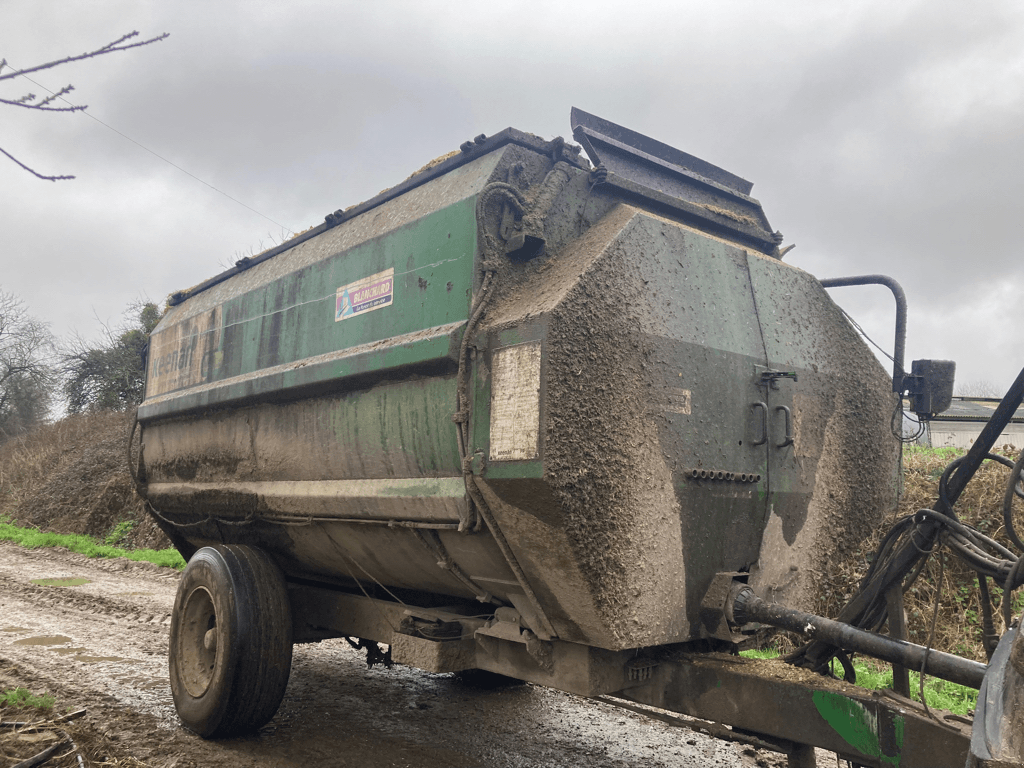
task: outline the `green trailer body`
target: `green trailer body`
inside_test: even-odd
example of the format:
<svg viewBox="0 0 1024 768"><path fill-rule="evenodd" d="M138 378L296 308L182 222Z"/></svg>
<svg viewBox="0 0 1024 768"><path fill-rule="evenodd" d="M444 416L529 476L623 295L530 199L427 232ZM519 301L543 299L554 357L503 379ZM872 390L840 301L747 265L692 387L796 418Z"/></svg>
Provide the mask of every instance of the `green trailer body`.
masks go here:
<svg viewBox="0 0 1024 768"><path fill-rule="evenodd" d="M963 765L971 727L935 718L906 699L886 698L785 665L720 655L757 628L733 610L829 612L829 571L895 508L900 440L893 427L901 392L815 277L790 265L748 181L673 148L574 109L574 136L585 148L512 130L475 139L368 202L330 214L316 227L173 298L151 341L133 473L156 521L190 562L172 616L170 655L174 701L185 724L204 736L228 736L257 728L273 717L287 684L291 644L342 636L361 639L370 663L386 658L436 672L482 669L589 696L605 695L734 725L718 734L788 753L793 766L813 765L813 744L864 765ZM1010 755L1013 730L990 725L975 755ZM992 677L985 694L989 713L1009 711L1015 683ZM960 659L971 681L984 671Z"/></svg>
<svg viewBox="0 0 1024 768"><path fill-rule="evenodd" d="M486 146L450 159L399 191L189 296L170 309L152 336L145 403L139 409L147 497L187 551L214 544L256 544L273 554L289 577L354 589L364 582L437 600L468 599L515 607L536 634L615 651L709 637L699 606L716 572L746 572L760 593L811 610L830 558L860 538L893 501L895 441L888 424L896 400L883 370L814 277L782 262L758 201L711 179L688 200L605 180L568 148L511 131ZM495 267L490 293L460 362L462 341L488 266ZM459 455L459 365L463 366L468 443ZM482 500L499 532L500 542L475 509Z"/></svg>

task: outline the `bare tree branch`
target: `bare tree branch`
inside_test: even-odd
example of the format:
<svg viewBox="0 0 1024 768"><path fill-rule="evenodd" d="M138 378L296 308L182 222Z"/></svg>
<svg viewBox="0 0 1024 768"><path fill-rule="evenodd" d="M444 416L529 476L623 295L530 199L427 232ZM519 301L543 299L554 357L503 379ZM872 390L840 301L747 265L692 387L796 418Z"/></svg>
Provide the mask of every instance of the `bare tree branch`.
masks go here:
<svg viewBox="0 0 1024 768"><path fill-rule="evenodd" d="M1001 393L998 387L994 382L984 379L970 380L956 383L955 395L963 397L994 398L1000 397Z"/></svg>
<svg viewBox="0 0 1024 768"><path fill-rule="evenodd" d="M6 74L0 73L0 81L10 79L30 73L62 65L68 63L98 56L117 51L121 51L143 46L168 38L169 32L150 39L128 45L120 45L121 43L138 35L136 30L123 36L117 40L93 51L74 56L11 72Z"/></svg>
<svg viewBox="0 0 1024 768"><path fill-rule="evenodd" d="M139 35L138 31L133 31L93 51L15 71L3 72L5 68L12 69L6 59L0 59L0 81L9 80L42 70L118 51L128 50L158 42L168 37L169 33L138 42L127 43ZM29 93L17 99L0 99L0 104L47 112L81 112L87 109L87 105L74 105L62 98L74 90L73 85L69 84L37 102L35 94ZM41 179L53 181L75 179L73 175L48 176L39 173L18 160L4 149L0 148L0 152L25 170ZM68 106L50 106L58 100L65 102Z"/></svg>
<svg viewBox="0 0 1024 768"><path fill-rule="evenodd" d="M86 105L74 105L67 107L47 107L42 105L54 99L52 97L38 104L26 103L30 100L35 98L35 94L28 94L27 96L17 100L0 99L0 104L4 104L42 111L53 112L70 112L83 111L89 107ZM65 93L73 89L69 87L61 90Z"/></svg>
<svg viewBox="0 0 1024 768"><path fill-rule="evenodd" d="M44 175L37 172L20 161L2 148L0 146L0 152L25 170L43 180L48 180L53 181L74 179L76 177L72 175L48 176Z"/></svg>
<svg viewBox="0 0 1024 768"><path fill-rule="evenodd" d="M36 109L46 108L49 103L58 99L64 100L62 97L74 90L74 86L69 84L57 92L53 92L42 101L35 105ZM83 110L87 108L86 106L71 106L66 108L51 108L56 111L73 110Z"/></svg>
<svg viewBox="0 0 1024 768"><path fill-rule="evenodd" d="M88 105L70 105L66 107L51 107L47 105L58 99L65 101L62 97L74 90L74 86L69 84L56 92L52 92L40 102L34 103L36 95L31 92L18 99L13 100L0 98L0 103L15 106L43 111L64 112L84 111Z"/></svg>

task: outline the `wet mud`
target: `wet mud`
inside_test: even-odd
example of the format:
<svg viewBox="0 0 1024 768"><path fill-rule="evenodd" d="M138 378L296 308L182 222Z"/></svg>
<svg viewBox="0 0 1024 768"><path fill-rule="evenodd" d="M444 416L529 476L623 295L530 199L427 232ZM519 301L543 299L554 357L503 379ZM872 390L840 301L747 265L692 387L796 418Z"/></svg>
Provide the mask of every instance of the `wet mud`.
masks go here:
<svg viewBox="0 0 1024 768"><path fill-rule="evenodd" d="M166 657L169 614L178 580L176 572L125 561L98 561L56 550L26 550L0 543L0 689L18 686L56 694L59 708L87 708L87 716L78 722L92 734L93 753L124 764L171 768L247 766L413 766L429 768L473 766L531 768L586 765L597 768L785 765L782 756L760 753L637 715L607 704L526 684L487 689L470 686L454 675L435 675L404 667L367 669L363 657L340 640L297 646L288 690L278 716L252 737L206 742L179 726L168 689ZM30 582L56 573L73 574L90 582L74 588L38 586Z"/></svg>

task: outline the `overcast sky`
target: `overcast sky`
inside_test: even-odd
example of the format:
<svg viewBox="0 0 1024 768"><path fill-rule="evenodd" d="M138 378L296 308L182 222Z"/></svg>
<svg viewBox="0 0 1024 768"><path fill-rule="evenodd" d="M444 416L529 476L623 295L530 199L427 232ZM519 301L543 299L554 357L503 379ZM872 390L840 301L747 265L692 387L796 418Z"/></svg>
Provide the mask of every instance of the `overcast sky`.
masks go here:
<svg viewBox="0 0 1024 768"><path fill-rule="evenodd" d="M51 90L73 82L72 102L89 105L88 114L44 114L0 105L0 146L43 174L75 174L75 181L41 182L0 155L1 289L16 294L59 335L97 336L100 321L116 325L131 301L159 300L322 220L325 214L367 199L470 137L511 126L547 137L570 136L569 109L575 105L701 157L751 181L772 225L797 246L785 260L822 278L873 273L891 274L906 288L910 311L907 358L956 359L959 381L988 381L1002 393L1023 366L1020 182L1024 154L1024 2L786 2L707 0L608 2L310 1L0 0L0 55L18 69L96 48L134 29L146 37L170 33L161 43L37 73L32 79ZM836 288L831 295L891 352L894 302L885 288ZM21 79L0 84L3 99L43 91ZM101 121L210 185L206 186L96 121Z"/></svg>

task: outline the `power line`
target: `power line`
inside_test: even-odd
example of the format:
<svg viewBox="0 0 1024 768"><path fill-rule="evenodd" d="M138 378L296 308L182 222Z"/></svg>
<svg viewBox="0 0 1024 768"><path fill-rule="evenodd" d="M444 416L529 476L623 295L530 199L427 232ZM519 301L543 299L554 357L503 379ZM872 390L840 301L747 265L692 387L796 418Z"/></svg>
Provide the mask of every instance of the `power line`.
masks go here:
<svg viewBox="0 0 1024 768"><path fill-rule="evenodd" d="M233 197L166 158L110 125L97 118L86 110L83 114L171 166L223 196L272 223L293 235L297 233L259 211ZM26 80L51 94L56 95L53 91L26 76L22 75ZM70 105L71 103L59 95L60 100Z"/></svg>

